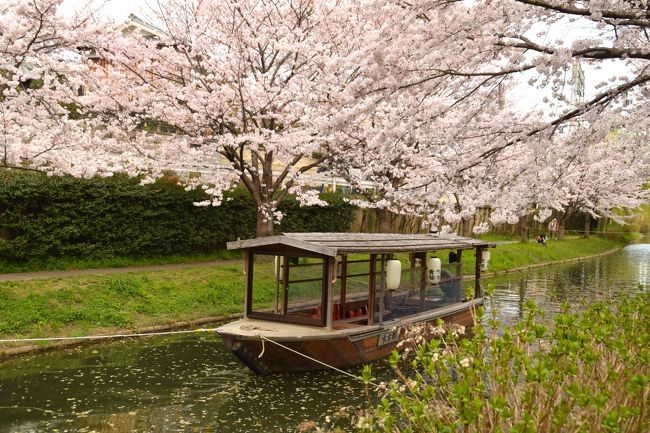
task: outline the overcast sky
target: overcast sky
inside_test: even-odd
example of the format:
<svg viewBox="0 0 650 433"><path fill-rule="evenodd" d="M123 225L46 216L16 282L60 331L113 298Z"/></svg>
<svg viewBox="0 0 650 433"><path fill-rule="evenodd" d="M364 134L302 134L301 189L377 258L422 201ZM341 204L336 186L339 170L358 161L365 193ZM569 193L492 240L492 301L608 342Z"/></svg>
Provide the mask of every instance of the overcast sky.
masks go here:
<svg viewBox="0 0 650 433"><path fill-rule="evenodd" d="M73 14L75 9L82 8L90 3L94 6L100 7L103 3L102 12L103 14L116 20L117 21L126 20L129 14L133 13L137 15L141 14L143 10L146 10L148 2L145 0L90 0L65 0L59 10L66 15L70 15Z"/></svg>

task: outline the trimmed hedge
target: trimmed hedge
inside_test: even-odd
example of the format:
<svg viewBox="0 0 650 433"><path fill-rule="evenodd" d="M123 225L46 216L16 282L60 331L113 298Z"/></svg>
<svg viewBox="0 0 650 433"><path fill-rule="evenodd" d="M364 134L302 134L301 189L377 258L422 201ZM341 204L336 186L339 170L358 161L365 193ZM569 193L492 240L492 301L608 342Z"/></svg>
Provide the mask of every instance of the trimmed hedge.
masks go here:
<svg viewBox="0 0 650 433"><path fill-rule="evenodd" d="M0 260L12 262L53 257L82 257L86 258L135 257L212 252L224 248L226 242L234 239L255 237L256 207L248 192L241 187L227 192L222 205L217 207L197 207L192 204L207 198L202 190L186 191L171 179L162 179L153 184L141 186L138 179L120 175L107 178L79 179L67 176L50 177L37 173L0 171ZM301 207L293 197L288 199L278 207L285 215L281 224L275 228L279 231L349 231L353 218L354 207L345 202L339 194L323 194L322 198L331 204L327 207Z"/></svg>

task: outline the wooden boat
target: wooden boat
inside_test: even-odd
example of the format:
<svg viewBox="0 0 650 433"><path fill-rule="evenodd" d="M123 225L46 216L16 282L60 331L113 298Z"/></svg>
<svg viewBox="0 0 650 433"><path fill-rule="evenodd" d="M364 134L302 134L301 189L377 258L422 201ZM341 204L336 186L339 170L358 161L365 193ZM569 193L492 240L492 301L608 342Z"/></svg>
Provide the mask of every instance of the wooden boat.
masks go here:
<svg viewBox="0 0 650 433"><path fill-rule="evenodd" d="M409 325L442 321L469 326L473 323L471 311L482 303L480 279L482 252L494 245L484 241L452 235L421 234L313 233L287 233L277 236L228 242L228 249L243 249L245 253L245 305L244 318L217 328L219 333L235 355L249 368L259 374L324 369L325 365L340 368L373 361L388 355L397 345ZM476 251L476 276L471 297L462 291L462 265L463 251L472 249ZM432 253L449 254L449 260L443 257L445 265L440 258L431 257ZM402 272L402 263L408 264Z"/></svg>

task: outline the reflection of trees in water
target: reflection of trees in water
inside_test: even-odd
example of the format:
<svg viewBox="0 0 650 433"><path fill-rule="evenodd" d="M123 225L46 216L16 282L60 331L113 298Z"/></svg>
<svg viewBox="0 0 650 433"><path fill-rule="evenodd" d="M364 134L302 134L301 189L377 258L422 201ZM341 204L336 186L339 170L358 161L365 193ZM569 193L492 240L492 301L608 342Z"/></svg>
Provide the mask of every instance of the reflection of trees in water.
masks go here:
<svg viewBox="0 0 650 433"><path fill-rule="evenodd" d="M650 289L650 258L647 262L643 262L639 264L639 285L645 290Z"/></svg>
<svg viewBox="0 0 650 433"><path fill-rule="evenodd" d="M84 424L88 426L91 430L100 433L128 433L136 431L136 413L116 413L118 414L102 415L93 415L89 416Z"/></svg>
<svg viewBox="0 0 650 433"><path fill-rule="evenodd" d="M518 304L518 308L519 312L517 317L522 320L524 313L524 304L526 300L526 295L528 284L528 277L519 281L518 288L519 300Z"/></svg>
<svg viewBox="0 0 650 433"><path fill-rule="evenodd" d="M526 301L532 299L551 317L564 301L576 306L597 298L608 298L622 292L638 291L640 287L637 279L644 281L647 288L650 277L650 245L637 246L625 247L624 252L563 265L553 266L486 280L486 284L495 285L495 305L498 309L501 320L510 325L523 316L523 308Z"/></svg>

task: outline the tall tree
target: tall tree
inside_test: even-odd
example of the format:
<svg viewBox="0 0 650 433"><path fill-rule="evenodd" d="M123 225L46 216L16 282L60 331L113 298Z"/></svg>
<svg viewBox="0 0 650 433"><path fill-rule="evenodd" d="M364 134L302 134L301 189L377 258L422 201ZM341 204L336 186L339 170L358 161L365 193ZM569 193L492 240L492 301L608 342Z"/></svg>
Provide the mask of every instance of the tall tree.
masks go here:
<svg viewBox="0 0 650 433"><path fill-rule="evenodd" d="M70 173L80 176L90 176L103 171L109 155L93 145L87 130L78 120L83 115L77 102L78 90L82 84L79 78L79 58L75 53L78 42L90 28L92 13L84 11L67 20L56 14L62 0L9 0L0 4L0 167L25 170L38 170L53 173Z"/></svg>
<svg viewBox="0 0 650 433"><path fill-rule="evenodd" d="M169 169L197 170L203 166L212 168L190 182L202 184L213 197L212 204L219 204L223 190L238 182L243 183L252 195L259 209L256 235L267 236L273 233L273 220L278 217L276 207L289 193L297 193L308 204L320 203L314 191L303 191L302 187L313 170L323 161L331 142L331 137L316 128L323 114L317 107L327 97L320 84L327 80L324 60L337 50L336 42L346 37L336 2L300 0L189 2L171 0L159 3L148 20L159 27L159 37L146 39L136 32L125 32L118 28L93 41L95 52L109 63L107 69L96 71L86 103L105 121L105 136L129 153L130 161L123 161L133 170L154 177ZM146 127L154 123L166 125L174 133L163 138L146 134Z"/></svg>
<svg viewBox="0 0 650 433"><path fill-rule="evenodd" d="M404 124L417 125L409 134L429 153L419 153L410 175L411 179L419 178L421 187L415 182L385 183L384 188L400 187L401 191L384 192L380 199L391 196L403 201L405 189L415 194L409 201L430 204L449 221L465 221L478 207L491 206L495 221L511 221L525 213L540 207L539 199L567 188L558 178L538 176L548 170L549 158L541 158L544 154L562 155L564 161L571 161L572 169L559 171L559 176L570 176L578 171L588 174L591 166L613 164L612 153L593 152L595 134L604 140L609 132L619 130L627 137L644 137L649 115L644 106L649 94L650 50L647 2L607 2L595 4L573 1L519 1L515 0L451 2L440 0L403 1L377 0L367 8L367 20L375 24L364 45L355 55L347 58L351 65L362 65L356 85L346 87L341 100L350 102L346 110L339 110L337 125L366 125L372 125L359 140L370 154L382 155L383 138L403 129ZM567 95L572 83L570 70L575 59L582 61L586 68L612 67L612 73L598 72L604 79L586 99L572 104ZM608 197L620 197L619 205L627 206L631 195L640 196L641 184L647 169L647 159L636 159L646 165L635 168L636 182L625 182L626 191L612 189ZM560 27L576 22L591 29L563 37ZM648 154L647 140L630 139L627 144L633 147L636 155ZM389 112L391 121L378 125L370 120L376 108ZM566 133L566 127L575 128L576 124L593 133ZM515 104L514 97L530 99L529 104ZM569 200L564 199L553 202L558 206L568 206ZM382 11L383 19L371 20L376 11ZM597 176L586 176L584 181L598 183ZM505 88L515 89L509 97ZM437 97L437 104L426 103ZM525 184L535 187L526 192ZM619 165L618 172L628 168Z"/></svg>

